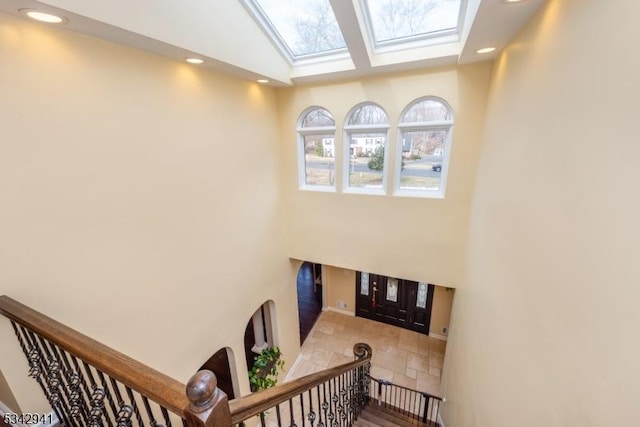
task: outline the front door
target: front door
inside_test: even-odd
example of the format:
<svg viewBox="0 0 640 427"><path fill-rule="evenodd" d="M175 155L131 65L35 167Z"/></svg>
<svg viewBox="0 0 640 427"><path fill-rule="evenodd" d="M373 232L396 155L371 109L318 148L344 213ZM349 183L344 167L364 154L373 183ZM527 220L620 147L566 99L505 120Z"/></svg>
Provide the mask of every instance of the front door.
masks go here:
<svg viewBox="0 0 640 427"><path fill-rule="evenodd" d="M365 272L356 272L356 315L378 321L428 334L433 299L434 285L389 277Z"/></svg>

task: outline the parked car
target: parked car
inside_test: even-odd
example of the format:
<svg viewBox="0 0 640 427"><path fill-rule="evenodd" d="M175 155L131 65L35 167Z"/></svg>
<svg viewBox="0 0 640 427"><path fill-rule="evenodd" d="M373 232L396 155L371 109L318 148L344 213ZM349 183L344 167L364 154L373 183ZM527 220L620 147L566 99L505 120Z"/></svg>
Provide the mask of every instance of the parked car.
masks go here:
<svg viewBox="0 0 640 427"><path fill-rule="evenodd" d="M442 165L440 164L433 164L432 166L432 170L436 172L441 172L442 168Z"/></svg>

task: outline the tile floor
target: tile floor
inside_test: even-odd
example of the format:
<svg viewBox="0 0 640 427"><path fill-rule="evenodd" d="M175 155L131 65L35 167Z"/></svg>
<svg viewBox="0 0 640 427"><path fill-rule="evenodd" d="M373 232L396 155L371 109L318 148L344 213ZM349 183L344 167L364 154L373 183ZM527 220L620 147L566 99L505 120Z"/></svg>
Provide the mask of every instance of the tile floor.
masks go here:
<svg viewBox="0 0 640 427"><path fill-rule="evenodd" d="M301 352L288 375L287 381L353 360L353 345L358 342L364 342L370 345L373 351L371 374L375 378L387 380L402 386L440 396L440 379L444 356L446 342L418 333L367 319L345 315L337 312L325 311L320 316L302 347Z"/></svg>

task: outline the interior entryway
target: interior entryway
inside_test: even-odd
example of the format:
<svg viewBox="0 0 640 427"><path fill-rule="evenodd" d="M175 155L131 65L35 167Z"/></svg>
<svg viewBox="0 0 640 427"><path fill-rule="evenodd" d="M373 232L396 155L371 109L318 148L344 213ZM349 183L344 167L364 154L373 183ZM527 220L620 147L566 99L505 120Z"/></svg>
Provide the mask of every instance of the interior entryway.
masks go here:
<svg viewBox="0 0 640 427"><path fill-rule="evenodd" d="M245 329L244 339L245 355L248 370L250 370L254 363L255 357L264 350L278 345L277 339L274 332L275 312L275 303L271 299L259 307L253 314L249 320Z"/></svg>
<svg viewBox="0 0 640 427"><path fill-rule="evenodd" d="M319 316L322 309L322 265L309 262L304 262L300 268L297 275L297 286L298 304L300 337L300 344L303 344L305 340Z"/></svg>
<svg viewBox="0 0 640 427"><path fill-rule="evenodd" d="M365 342L372 347L374 355L371 366L371 375L378 379L388 381L400 386L440 396L440 382L446 346L446 341L430 337L424 334L379 323L371 320L331 311L323 311L308 339L302 346L300 355L294 363L287 379L291 380L348 362L353 360L353 345L359 342Z"/></svg>
<svg viewBox="0 0 640 427"><path fill-rule="evenodd" d="M431 284L389 277L377 274L362 272L357 272L355 285L356 297L356 315L362 317L422 333L428 335L429 331L435 286Z"/></svg>
<svg viewBox="0 0 640 427"><path fill-rule="evenodd" d="M231 372L235 372L235 369L232 370L230 361L233 361L232 350L226 347L219 350L201 366L200 370L207 369L215 373L217 380L217 384L220 389L225 392L230 400L235 398L236 395L234 389L234 378Z"/></svg>

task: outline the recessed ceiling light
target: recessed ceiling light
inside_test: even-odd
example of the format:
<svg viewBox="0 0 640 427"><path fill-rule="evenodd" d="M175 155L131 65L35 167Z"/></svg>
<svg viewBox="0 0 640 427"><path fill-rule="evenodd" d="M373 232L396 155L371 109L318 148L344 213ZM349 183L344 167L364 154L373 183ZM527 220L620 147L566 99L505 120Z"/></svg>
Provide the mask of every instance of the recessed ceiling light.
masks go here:
<svg viewBox="0 0 640 427"><path fill-rule="evenodd" d="M269 80L267 79L257 79L257 82L263 84L269 83Z"/></svg>
<svg viewBox="0 0 640 427"><path fill-rule="evenodd" d="M194 57L187 57L189 58L185 58L185 61L192 64L200 64L204 63L204 60L200 58Z"/></svg>
<svg viewBox="0 0 640 427"><path fill-rule="evenodd" d="M40 11L33 9L20 9L19 11L30 18L38 21L47 23L58 24L67 23L68 19L64 16L60 16L45 12Z"/></svg>
<svg viewBox="0 0 640 427"><path fill-rule="evenodd" d="M476 53L481 54L489 53L494 51L497 49L494 47L485 47L487 48L478 49L476 52Z"/></svg>
<svg viewBox="0 0 640 427"><path fill-rule="evenodd" d="M523 1L524 0L503 0L503 2L508 3L515 3Z"/></svg>

